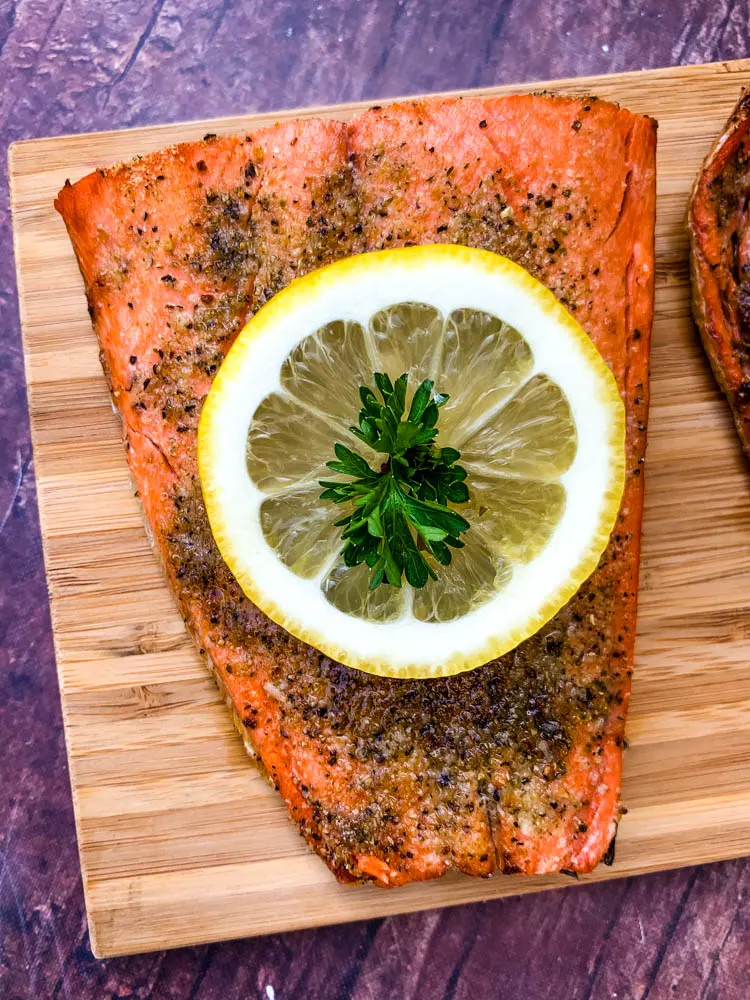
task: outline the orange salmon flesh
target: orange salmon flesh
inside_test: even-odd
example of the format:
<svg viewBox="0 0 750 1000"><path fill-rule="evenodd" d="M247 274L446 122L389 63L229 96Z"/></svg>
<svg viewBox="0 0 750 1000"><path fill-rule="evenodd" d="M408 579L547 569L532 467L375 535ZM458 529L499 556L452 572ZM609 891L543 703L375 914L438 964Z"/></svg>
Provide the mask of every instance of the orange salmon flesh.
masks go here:
<svg viewBox="0 0 750 1000"><path fill-rule="evenodd" d="M468 874L586 872L611 857L620 806L621 757L633 659L648 398L648 358L653 305L656 122L600 100L546 95L428 100L371 108L347 124L318 118L291 121L241 137L207 137L90 174L61 191L57 201L78 258L106 377L122 419L127 458L166 575L189 630L230 699L241 730L307 841L340 880L396 885L459 870ZM221 361L249 316L296 276L345 256L376 249L433 242L459 243L501 253L522 265L552 290L588 332L616 377L627 410L627 482L617 523L598 568L559 615L513 652L466 674L426 682L372 677L330 660L268 619L245 597L218 553L208 525L197 470L197 428L201 407Z"/></svg>

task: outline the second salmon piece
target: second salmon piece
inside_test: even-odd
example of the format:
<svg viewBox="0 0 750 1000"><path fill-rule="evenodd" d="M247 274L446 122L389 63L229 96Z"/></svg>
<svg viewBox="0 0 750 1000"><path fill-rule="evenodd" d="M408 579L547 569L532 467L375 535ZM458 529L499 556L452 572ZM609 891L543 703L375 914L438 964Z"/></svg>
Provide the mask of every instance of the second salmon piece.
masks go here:
<svg viewBox="0 0 750 1000"><path fill-rule="evenodd" d="M726 396L745 452L750 456L750 91L743 94L709 153L695 182L689 213L694 315L701 334L703 345L719 384Z"/></svg>

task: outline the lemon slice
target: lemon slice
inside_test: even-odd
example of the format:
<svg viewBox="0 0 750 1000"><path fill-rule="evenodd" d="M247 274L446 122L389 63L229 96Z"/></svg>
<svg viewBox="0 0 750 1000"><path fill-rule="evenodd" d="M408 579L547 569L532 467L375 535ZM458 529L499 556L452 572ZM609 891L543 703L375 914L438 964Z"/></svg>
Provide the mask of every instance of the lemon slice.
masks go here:
<svg viewBox="0 0 750 1000"><path fill-rule="evenodd" d="M385 251L348 258L300 278L266 304L247 324L222 365L205 403L199 429L199 470L211 528L222 555L250 600L289 632L346 665L386 676L428 678L468 670L508 651L533 634L565 604L594 569L615 523L624 484L624 410L615 380L583 329L546 289L519 266L493 253L451 245L434 245ZM341 531L334 523L349 511L320 498L319 480L333 478L325 466L339 441L372 462L377 456L349 432L360 408L358 386L371 384L377 370L395 378L407 371L412 389L425 377L450 398L440 415L437 445L459 449L471 500L456 508L471 524L449 566L435 566L437 577L421 589L383 585L369 591L370 570L363 564L349 569L343 563Z"/></svg>

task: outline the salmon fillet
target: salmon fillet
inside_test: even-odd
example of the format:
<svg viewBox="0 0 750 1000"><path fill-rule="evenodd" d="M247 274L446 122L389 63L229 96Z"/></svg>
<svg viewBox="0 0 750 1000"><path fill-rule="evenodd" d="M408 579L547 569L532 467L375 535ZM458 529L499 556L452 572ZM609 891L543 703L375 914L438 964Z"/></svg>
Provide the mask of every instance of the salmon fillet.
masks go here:
<svg viewBox="0 0 750 1000"><path fill-rule="evenodd" d="M394 885L438 876L452 868L466 873L588 871L610 854L620 807L621 754L633 656L648 395L648 350L652 314L655 193L655 123L601 100L519 95L488 100L426 100L370 109L347 125L320 119L299 120L239 138L207 138L90 175L62 190L56 202L76 250L107 377L123 422L128 461L165 571L188 627L231 701L240 729L307 840L340 880ZM627 483L618 522L598 569L558 615L518 649L469 673L431 681L400 681L363 674L328 659L269 620L245 597L218 553L206 517L196 467L196 423L212 377L247 316L296 275L349 254L385 247L438 241L463 243L506 254L544 282L579 319L616 375L627 410Z"/></svg>
<svg viewBox="0 0 750 1000"><path fill-rule="evenodd" d="M746 453L750 456L750 93L745 91L709 153L695 182L689 213L694 315L701 334L702 342L718 383L728 399L739 435Z"/></svg>

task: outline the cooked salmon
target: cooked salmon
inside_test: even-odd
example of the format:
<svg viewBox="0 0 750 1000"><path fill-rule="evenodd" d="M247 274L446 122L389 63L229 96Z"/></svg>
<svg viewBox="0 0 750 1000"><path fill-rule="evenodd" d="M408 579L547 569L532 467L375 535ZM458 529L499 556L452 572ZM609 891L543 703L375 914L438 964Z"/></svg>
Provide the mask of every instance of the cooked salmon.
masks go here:
<svg viewBox="0 0 750 1000"><path fill-rule="evenodd" d="M211 137L94 173L62 189L57 201L77 254L107 378L123 423L128 460L165 571L188 627L229 698L244 736L308 842L341 880L396 885L457 870L471 874L584 872L610 856L620 808L621 755L633 657L648 396L648 356L652 313L655 194L655 123L602 101L544 95L462 100L435 99L371 109L347 124L320 119L298 120L238 138ZM245 597L218 553L208 525L196 468L196 424L213 375L247 317L294 276L352 253L423 242L458 242L506 254L548 285L587 330L615 374L627 409L627 484L617 524L598 568L563 611L518 649L469 673L428 682L374 677L333 662L268 619Z"/></svg>
<svg viewBox="0 0 750 1000"><path fill-rule="evenodd" d="M743 94L721 134L714 143L695 182L689 213L694 315L701 334L703 345L719 384L728 399L739 435L746 453L750 456L750 91Z"/></svg>

